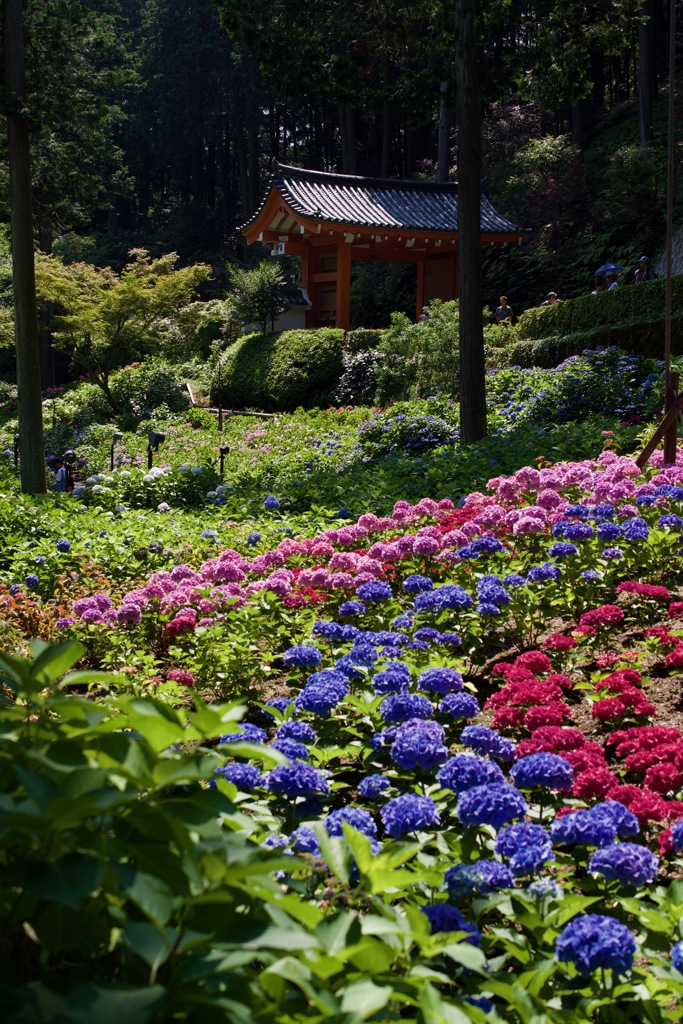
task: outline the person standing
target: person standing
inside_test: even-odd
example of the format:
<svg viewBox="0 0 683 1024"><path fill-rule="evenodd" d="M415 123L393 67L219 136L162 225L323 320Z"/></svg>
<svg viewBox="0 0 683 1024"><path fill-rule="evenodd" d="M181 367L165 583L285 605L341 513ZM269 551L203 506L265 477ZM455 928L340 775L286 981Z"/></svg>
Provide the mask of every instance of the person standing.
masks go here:
<svg viewBox="0 0 683 1024"><path fill-rule="evenodd" d="M511 325L514 316L512 308L508 304L508 297L504 295L500 297L500 304L496 311L496 321L498 325L507 320Z"/></svg>
<svg viewBox="0 0 683 1024"><path fill-rule="evenodd" d="M649 267L649 258L646 256L641 256L639 262L642 273L642 281L648 281L655 280L657 277L656 273Z"/></svg>
<svg viewBox="0 0 683 1024"><path fill-rule="evenodd" d="M618 288L619 286L616 280L616 276L614 272L611 271L606 273L607 291L610 291Z"/></svg>
<svg viewBox="0 0 683 1024"><path fill-rule="evenodd" d="M553 305L561 300L558 299L557 293L552 291L548 293L546 300L541 303L541 306L544 307Z"/></svg>

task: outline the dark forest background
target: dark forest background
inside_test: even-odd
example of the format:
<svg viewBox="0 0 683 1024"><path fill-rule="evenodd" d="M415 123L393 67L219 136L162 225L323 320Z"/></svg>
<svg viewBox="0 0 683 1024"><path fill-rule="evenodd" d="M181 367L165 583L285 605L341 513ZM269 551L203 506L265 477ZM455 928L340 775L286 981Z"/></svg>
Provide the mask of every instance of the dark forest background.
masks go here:
<svg viewBox="0 0 683 1024"><path fill-rule="evenodd" d="M264 194L273 160L351 174L457 180L452 5L431 0L410 2L296 0L25 0L37 246L65 258L121 268L130 249L142 246L155 255L177 250L184 264L206 260L215 268L215 292L227 287L226 263L251 264L266 254L247 250L237 228L254 213ZM567 297L591 291L594 267L609 259L628 265L646 252L655 262L664 238L666 171L666 91L668 76L668 1L615 0L610 4L514 0L494 0L479 12L484 186L501 212L535 232L525 247L486 253L484 295L490 305L505 291L516 310L539 303L550 288ZM381 326L392 308L411 307L411 269L372 265L355 269L354 300L357 317L368 326ZM0 220L7 220L6 159L0 163Z"/></svg>

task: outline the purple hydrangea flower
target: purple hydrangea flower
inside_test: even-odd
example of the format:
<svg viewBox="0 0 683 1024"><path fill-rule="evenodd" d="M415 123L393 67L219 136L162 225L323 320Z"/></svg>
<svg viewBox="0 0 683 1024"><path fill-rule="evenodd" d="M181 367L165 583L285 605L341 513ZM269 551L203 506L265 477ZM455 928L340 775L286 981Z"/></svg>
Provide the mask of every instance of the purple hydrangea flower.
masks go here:
<svg viewBox="0 0 683 1024"><path fill-rule="evenodd" d="M477 928L466 920L457 908L445 903L423 906L422 910L429 920L431 935L440 932L465 932L467 937L466 941L478 946L481 942L482 935Z"/></svg>
<svg viewBox="0 0 683 1024"><path fill-rule="evenodd" d="M388 669L382 671L373 676L372 683L373 690L377 695L407 692L410 685L410 673L406 666L399 662L394 664ZM402 669L406 669L405 673Z"/></svg>
<svg viewBox="0 0 683 1024"><path fill-rule="evenodd" d="M568 542L557 542L549 547L549 555L554 558L566 558L578 554L578 549L575 544Z"/></svg>
<svg viewBox="0 0 683 1024"><path fill-rule="evenodd" d="M470 594L460 586L453 584L446 584L431 591L419 593L414 602L415 611L420 612L438 612L449 609L457 610L471 608L474 602Z"/></svg>
<svg viewBox="0 0 683 1024"><path fill-rule="evenodd" d="M388 583L378 580L371 580L358 585L356 592L357 598L361 601L380 601L392 599L392 591L391 587Z"/></svg>
<svg viewBox="0 0 683 1024"><path fill-rule="evenodd" d="M589 810L589 814L598 820L606 821L615 826L617 835L621 838L638 834L640 829L637 817L620 802L612 800L594 804Z"/></svg>
<svg viewBox="0 0 683 1024"><path fill-rule="evenodd" d="M247 743L261 744L265 743L267 739L267 735L265 730L249 722L243 722L238 726L236 731L219 736L219 743L249 742Z"/></svg>
<svg viewBox="0 0 683 1024"><path fill-rule="evenodd" d="M623 534L626 540L633 541L646 540L649 536L649 528L645 520L638 518L629 518L624 521L623 525Z"/></svg>
<svg viewBox="0 0 683 1024"><path fill-rule="evenodd" d="M480 860L473 864L457 864L448 869L445 873L445 880L450 898L455 900L468 899L472 894L485 895L514 885L514 878L509 868L497 861Z"/></svg>
<svg viewBox="0 0 683 1024"><path fill-rule="evenodd" d="M317 740L317 735L314 729L307 723L292 719L283 722L276 732L276 739L290 739L295 740L301 743L315 743Z"/></svg>
<svg viewBox="0 0 683 1024"><path fill-rule="evenodd" d="M329 795L329 785L322 773L308 765L298 761L287 765L278 765L267 775L266 784L270 792L283 795L291 798L302 797L309 797L317 795Z"/></svg>
<svg viewBox="0 0 683 1024"><path fill-rule="evenodd" d="M541 752L528 755L522 758L514 764L510 770L511 777L516 787L520 789L529 789L540 786L558 790L570 790L574 780L574 772L570 763L560 756L550 753Z"/></svg>
<svg viewBox="0 0 683 1024"><path fill-rule="evenodd" d="M548 861L555 859L550 837L541 825L523 822L511 825L501 830L497 837L495 851L508 858L512 872L516 875L527 874L537 870Z"/></svg>
<svg viewBox="0 0 683 1024"><path fill-rule="evenodd" d="M429 769L443 763L448 755L448 748L443 744L444 730L438 723L417 718L409 720L399 727L391 751L392 760L405 771L411 771L417 768Z"/></svg>
<svg viewBox="0 0 683 1024"><path fill-rule="evenodd" d="M385 720L391 724L399 724L413 718L432 718L433 710L431 703L427 698L420 695L407 693L392 694L385 698L380 706L380 713Z"/></svg>
<svg viewBox="0 0 683 1024"><path fill-rule="evenodd" d="M407 577L402 584L402 589L407 593L419 593L432 590L434 586L433 581L428 577L417 574L414 574Z"/></svg>
<svg viewBox="0 0 683 1024"><path fill-rule="evenodd" d="M448 760L440 769L436 777L442 788L451 790L458 794L472 788L492 784L505 782L505 778L501 769L496 763L486 758L465 754L460 754Z"/></svg>
<svg viewBox="0 0 683 1024"><path fill-rule="evenodd" d="M338 613L340 617L346 617L354 615L363 615L366 611L366 605L360 601L350 600L343 603L339 608Z"/></svg>
<svg viewBox="0 0 683 1024"><path fill-rule="evenodd" d="M600 874L607 879L616 879L623 885L639 886L653 882L658 870L659 860L651 851L642 845L626 842L621 842L596 851L591 857L588 866L590 871Z"/></svg>
<svg viewBox="0 0 683 1024"><path fill-rule="evenodd" d="M248 792L259 786L263 778L257 767L248 763L232 762L216 769L215 774L223 777L243 791Z"/></svg>
<svg viewBox="0 0 683 1024"><path fill-rule="evenodd" d="M304 826L300 826L290 835L289 840L290 843L298 853L308 853L316 857L320 857L320 850L317 838L314 831L310 827Z"/></svg>
<svg viewBox="0 0 683 1024"><path fill-rule="evenodd" d="M322 654L317 648L311 645L302 644L293 646L286 651L283 656L283 666L286 668L295 667L301 669L318 666L322 660Z"/></svg>
<svg viewBox="0 0 683 1024"><path fill-rule="evenodd" d="M369 799L377 797L383 792L391 787L391 781L383 774L377 773L365 777L359 783L357 788L359 793L364 797Z"/></svg>
<svg viewBox="0 0 683 1024"><path fill-rule="evenodd" d="M436 639L436 643L448 646L457 647L462 646L462 639L457 633L451 632L447 632L442 634Z"/></svg>
<svg viewBox="0 0 683 1024"><path fill-rule="evenodd" d="M68 539L62 538L56 542L56 546L57 550L63 553L66 553L70 551L71 545Z"/></svg>
<svg viewBox="0 0 683 1024"><path fill-rule="evenodd" d="M521 793L513 786L506 783L494 783L469 789L459 795L456 808L456 813L463 824L469 827L477 827L486 824L497 830L514 819L524 817L528 811L528 806Z"/></svg>
<svg viewBox="0 0 683 1024"><path fill-rule="evenodd" d="M434 801L427 797L408 793L399 796L387 802L380 811L385 830L391 837L398 838L406 832L411 832L426 828L440 823L440 818Z"/></svg>
<svg viewBox="0 0 683 1024"><path fill-rule="evenodd" d="M636 949L634 937L626 926L612 917L592 914L573 918L565 927L556 940L556 959L561 962L572 962L581 975L587 977L598 968L610 968L618 975L627 973L632 967Z"/></svg>
<svg viewBox="0 0 683 1024"><path fill-rule="evenodd" d="M418 678L417 689L444 695L448 693L460 692L463 688L463 682L462 677L458 671L447 667L435 667L422 672Z"/></svg>
<svg viewBox="0 0 683 1024"><path fill-rule="evenodd" d="M274 740L271 746L287 757L289 761L308 761L310 756L308 750L304 744L300 743L293 739L284 738Z"/></svg>
<svg viewBox="0 0 683 1024"><path fill-rule="evenodd" d="M372 838L377 838L377 827L370 813L366 809L349 806L337 809L331 812L325 820L325 825L330 836L337 837L343 837L343 823L348 824L358 831Z"/></svg>
<svg viewBox="0 0 683 1024"><path fill-rule="evenodd" d="M268 699L265 703L265 707L271 707L275 708L283 714L284 714L293 702L289 699L284 697L276 697ZM272 714L264 709L264 714L269 715L269 717L274 718Z"/></svg>
<svg viewBox="0 0 683 1024"><path fill-rule="evenodd" d="M439 711L443 714L447 714L455 718L463 718L470 719L475 717L480 711L480 706L475 696L469 693L461 692L463 693L450 693L446 695L439 705Z"/></svg>
<svg viewBox="0 0 683 1024"><path fill-rule="evenodd" d="M459 739L461 743L472 748L478 753L506 762L514 760L516 748L512 742L494 730L482 725L471 725L464 728Z"/></svg>
<svg viewBox="0 0 683 1024"><path fill-rule="evenodd" d="M33 574L28 574L24 579L25 585L31 589L35 589L39 584L39 579L37 575Z"/></svg>
<svg viewBox="0 0 683 1024"><path fill-rule="evenodd" d="M263 503L264 508L268 511L275 511L280 509L280 503L276 497L272 495L268 495L265 499Z"/></svg>
<svg viewBox="0 0 683 1024"><path fill-rule="evenodd" d="M606 847L614 844L617 834L617 826L606 818L594 815L589 810L578 810L553 821L550 827L550 832L552 840L555 845L571 846L576 845L587 845L599 847Z"/></svg>

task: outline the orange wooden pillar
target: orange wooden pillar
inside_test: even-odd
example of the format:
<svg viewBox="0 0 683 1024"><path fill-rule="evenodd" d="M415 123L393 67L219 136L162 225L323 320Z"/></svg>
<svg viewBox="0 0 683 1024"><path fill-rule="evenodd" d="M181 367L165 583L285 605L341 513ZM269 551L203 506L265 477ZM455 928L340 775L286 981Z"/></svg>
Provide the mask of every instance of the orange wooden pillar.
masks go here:
<svg viewBox="0 0 683 1024"><path fill-rule="evenodd" d="M351 244L342 242L337 245L336 292L336 326L346 331L350 330L350 297L351 275Z"/></svg>
<svg viewBox="0 0 683 1024"><path fill-rule="evenodd" d="M423 313L423 309L425 304L425 260L422 259L417 262L417 301L416 320L419 321Z"/></svg>

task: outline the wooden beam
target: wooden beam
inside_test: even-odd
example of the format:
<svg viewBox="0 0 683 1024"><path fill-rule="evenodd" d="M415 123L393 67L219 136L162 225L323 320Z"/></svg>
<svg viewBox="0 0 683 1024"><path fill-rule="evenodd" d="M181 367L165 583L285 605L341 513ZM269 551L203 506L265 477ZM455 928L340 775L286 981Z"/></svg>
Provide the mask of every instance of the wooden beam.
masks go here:
<svg viewBox="0 0 683 1024"><path fill-rule="evenodd" d="M336 326L346 331L350 330L350 295L351 277L352 245L345 243L340 243L337 248L337 273L336 296Z"/></svg>
<svg viewBox="0 0 683 1024"><path fill-rule="evenodd" d="M417 292L416 315L416 320L419 320L423 313L423 308L425 304L425 259L420 259L417 263Z"/></svg>

